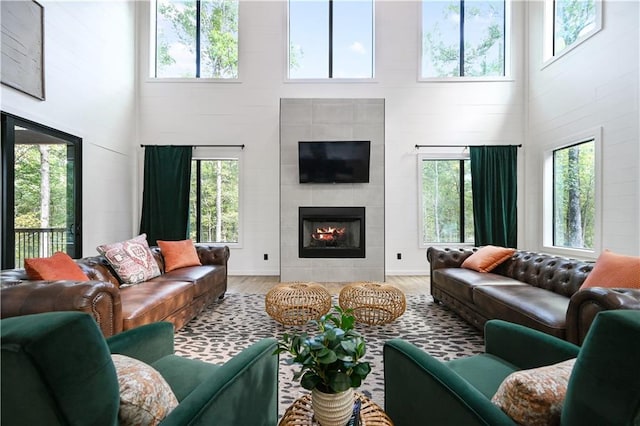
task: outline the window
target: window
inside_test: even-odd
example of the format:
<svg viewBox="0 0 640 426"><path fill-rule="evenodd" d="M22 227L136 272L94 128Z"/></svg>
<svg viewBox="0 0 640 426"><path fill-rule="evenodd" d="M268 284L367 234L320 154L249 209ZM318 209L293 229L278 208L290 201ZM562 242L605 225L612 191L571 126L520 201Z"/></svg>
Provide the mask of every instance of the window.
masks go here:
<svg viewBox="0 0 640 426"><path fill-rule="evenodd" d="M573 137L550 149L546 153L545 188L545 216L544 220L545 246L565 254L596 253L600 251L599 200L598 182L600 174L599 157L600 131L596 130Z"/></svg>
<svg viewBox="0 0 640 426"><path fill-rule="evenodd" d="M193 159L192 164L190 199L190 238L198 242L210 242L231 244L239 243L240 225L240 158L221 158L219 159Z"/></svg>
<svg viewBox="0 0 640 426"><path fill-rule="evenodd" d="M372 0L351 0L289 0L289 39L288 74L290 79L362 78L373 78L374 25Z"/></svg>
<svg viewBox="0 0 640 426"><path fill-rule="evenodd" d="M472 195L470 162L469 158L449 159L437 159L419 156L420 216L422 232L420 246L424 247L432 243L473 243L474 239Z"/></svg>
<svg viewBox="0 0 640 426"><path fill-rule="evenodd" d="M583 249L593 249L594 232L595 191L594 141L591 140L553 151L553 211L554 215L553 246Z"/></svg>
<svg viewBox="0 0 640 426"><path fill-rule="evenodd" d="M545 58L548 59L559 56L575 47L601 29L601 2L597 0L547 0L546 7L546 23L547 41L545 44Z"/></svg>
<svg viewBox="0 0 640 426"><path fill-rule="evenodd" d="M153 76L157 78L205 78L234 79L238 77L238 0L156 0L154 12L155 22L152 38L155 42L155 59Z"/></svg>
<svg viewBox="0 0 640 426"><path fill-rule="evenodd" d="M1 263L2 269L21 267L25 258L50 256L57 251L62 251L75 258L81 257L82 251L82 139L60 131L10 114L1 113L2 153L2 220Z"/></svg>
<svg viewBox="0 0 640 426"><path fill-rule="evenodd" d="M506 1L452 0L444 1L422 0L422 49L421 78L473 77L486 77L505 76L505 55Z"/></svg>

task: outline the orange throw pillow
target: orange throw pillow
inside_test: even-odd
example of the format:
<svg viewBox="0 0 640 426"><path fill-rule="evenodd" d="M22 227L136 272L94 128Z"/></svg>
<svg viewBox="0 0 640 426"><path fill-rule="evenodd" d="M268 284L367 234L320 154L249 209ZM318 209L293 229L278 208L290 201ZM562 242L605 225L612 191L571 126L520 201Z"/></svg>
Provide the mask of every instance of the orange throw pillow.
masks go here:
<svg viewBox="0 0 640 426"><path fill-rule="evenodd" d="M589 274L582 285L581 289L592 287L625 288L640 288L640 257L629 256L617 254L605 249L598 258L593 269Z"/></svg>
<svg viewBox="0 0 640 426"><path fill-rule="evenodd" d="M488 245L480 248L473 254L466 259L461 266L464 268L471 269L480 272L489 272L508 259L516 252L516 249Z"/></svg>
<svg viewBox="0 0 640 426"><path fill-rule="evenodd" d="M168 272L179 268L191 266L200 266L201 264L195 247L192 240L188 239L189 240L173 241L164 241L158 240L157 243L160 248L165 261L165 271Z"/></svg>
<svg viewBox="0 0 640 426"><path fill-rule="evenodd" d="M89 281L89 279L77 264L73 260L69 255L63 252L57 252L48 258L30 258L24 259L24 265L28 278L32 280L46 280L50 281L59 280Z"/></svg>

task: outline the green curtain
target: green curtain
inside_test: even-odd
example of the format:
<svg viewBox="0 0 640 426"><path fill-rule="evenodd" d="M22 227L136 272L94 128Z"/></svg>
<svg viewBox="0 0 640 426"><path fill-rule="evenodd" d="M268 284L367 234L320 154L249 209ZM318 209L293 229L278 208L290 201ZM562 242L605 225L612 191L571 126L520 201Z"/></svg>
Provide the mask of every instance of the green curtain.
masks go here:
<svg viewBox="0 0 640 426"><path fill-rule="evenodd" d="M156 240L183 240L187 238L187 234L189 219L189 196L191 172L192 146L147 146L145 150L143 200L140 233L147 233L147 239L150 245L156 245Z"/></svg>
<svg viewBox="0 0 640 426"><path fill-rule="evenodd" d="M475 246L494 245L516 248L517 242L517 146L478 146L470 148L470 157L472 181L475 240Z"/></svg>

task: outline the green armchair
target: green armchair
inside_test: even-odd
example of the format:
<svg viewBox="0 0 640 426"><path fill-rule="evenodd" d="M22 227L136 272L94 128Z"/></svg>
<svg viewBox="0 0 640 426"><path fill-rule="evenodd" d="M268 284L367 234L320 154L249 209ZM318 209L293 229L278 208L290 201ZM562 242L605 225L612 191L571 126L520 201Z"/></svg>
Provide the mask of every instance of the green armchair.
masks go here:
<svg viewBox="0 0 640 426"><path fill-rule="evenodd" d="M397 339L386 342L384 348L385 410L397 426L425 424L434 425L513 425L517 424L490 400L502 382L511 372L554 364L572 358L577 358L570 377L561 414L561 425L640 425L640 316L640 311L604 311L598 314L581 348L546 334L518 325L498 320L488 321L485 327L485 353L446 362L439 361L410 343Z"/></svg>
<svg viewBox="0 0 640 426"><path fill-rule="evenodd" d="M275 339L265 339L246 349L221 366L174 355L173 326L169 323L154 323L123 332L105 340L92 317L80 312L52 312L4 319L0 322L1 344L1 425L117 425L120 400L119 387L115 368L110 355L116 353L135 358L152 366L169 384L179 403L160 424L165 425L275 425L277 421L278 356L272 354L277 347Z"/></svg>

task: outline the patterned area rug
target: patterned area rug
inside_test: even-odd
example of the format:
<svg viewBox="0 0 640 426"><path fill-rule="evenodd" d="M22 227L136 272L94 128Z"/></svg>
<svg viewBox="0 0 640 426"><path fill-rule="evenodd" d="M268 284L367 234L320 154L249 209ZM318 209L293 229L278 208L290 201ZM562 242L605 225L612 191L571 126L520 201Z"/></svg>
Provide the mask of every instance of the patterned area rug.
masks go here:
<svg viewBox="0 0 640 426"><path fill-rule="evenodd" d="M400 338L411 342L439 359L444 361L483 352L483 339L480 333L446 308L433 302L431 295L407 296L407 310L401 317L391 324L376 326L357 324L356 329L364 335L367 343L367 361L371 362L372 371L358 391L366 395L379 405L384 407L384 391L382 353L384 342L389 339ZM212 305L198 317L190 322L175 335L176 354L215 363L223 363L256 341L268 337L281 338L283 333L297 330L295 326L284 326L269 317L265 312L264 295L227 293L225 299ZM286 355L282 354L280 362L279 393L279 411L280 417L293 401L308 391L292 380L293 373L298 367L285 364ZM306 330L311 334L315 332L315 327ZM332 302L337 305L337 296Z"/></svg>

